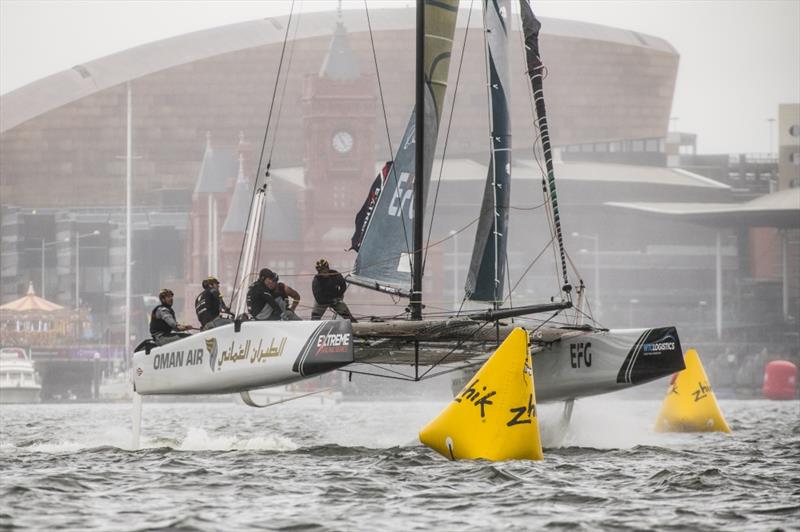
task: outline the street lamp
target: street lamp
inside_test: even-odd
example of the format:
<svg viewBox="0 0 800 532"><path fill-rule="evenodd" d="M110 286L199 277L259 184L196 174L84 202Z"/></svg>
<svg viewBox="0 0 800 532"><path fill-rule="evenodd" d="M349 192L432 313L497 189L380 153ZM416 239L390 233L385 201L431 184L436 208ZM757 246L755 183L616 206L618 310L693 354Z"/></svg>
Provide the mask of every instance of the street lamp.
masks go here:
<svg viewBox="0 0 800 532"><path fill-rule="evenodd" d="M772 154L773 138L773 129L774 129L773 125L775 121L775 118L766 118L768 125L768 132L769 142L768 146L767 155L768 156Z"/></svg>
<svg viewBox="0 0 800 532"><path fill-rule="evenodd" d="M80 239L84 237L96 235L100 234L100 230L94 230L93 232L82 234L76 234L76 269L75 292L75 309L79 311L80 299L79 295L80 293Z"/></svg>
<svg viewBox="0 0 800 532"><path fill-rule="evenodd" d="M594 311L599 314L601 306L600 293L599 259L599 235L589 235L576 232L572 232L572 237L579 238L584 238L592 241L594 245L594 285L593 290L595 307Z"/></svg>
<svg viewBox="0 0 800 532"><path fill-rule="evenodd" d="M45 299L45 288L46 284L45 271L45 248L56 244L69 242L70 239L67 236L66 238L49 242L45 242L44 238L41 239L41 279L40 296Z"/></svg>

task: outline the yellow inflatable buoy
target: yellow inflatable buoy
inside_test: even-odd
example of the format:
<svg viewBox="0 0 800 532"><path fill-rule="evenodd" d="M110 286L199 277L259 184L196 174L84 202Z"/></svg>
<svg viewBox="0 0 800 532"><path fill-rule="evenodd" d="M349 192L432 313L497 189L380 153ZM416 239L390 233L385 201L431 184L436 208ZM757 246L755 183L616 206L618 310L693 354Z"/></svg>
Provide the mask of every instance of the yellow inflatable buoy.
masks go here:
<svg viewBox="0 0 800 532"><path fill-rule="evenodd" d="M515 328L466 386L440 414L419 432L420 441L449 459L480 459L497 460L526 459L539 460L543 459L536 408L534 384L531 358L528 349L528 332L521 328Z"/></svg>
<svg viewBox="0 0 800 532"><path fill-rule="evenodd" d="M685 356L685 369L674 375L657 420L655 430L661 432L731 432L724 418L696 350L690 349Z"/></svg>

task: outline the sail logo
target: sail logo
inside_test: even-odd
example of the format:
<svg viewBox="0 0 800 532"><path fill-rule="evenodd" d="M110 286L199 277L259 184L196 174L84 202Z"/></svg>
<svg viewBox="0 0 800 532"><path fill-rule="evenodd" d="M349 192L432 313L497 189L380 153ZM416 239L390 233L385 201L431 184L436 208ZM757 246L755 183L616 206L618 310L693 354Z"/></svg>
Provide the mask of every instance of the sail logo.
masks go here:
<svg viewBox="0 0 800 532"><path fill-rule="evenodd" d="M642 351L644 355L658 355L665 351L671 351L675 350L675 340L671 335L667 335L656 341L643 344Z"/></svg>
<svg viewBox="0 0 800 532"><path fill-rule="evenodd" d="M410 172L401 172L397 182L395 190L388 208L388 215L395 217L402 217L405 209L407 209L409 220L413 220L414 216L413 209L413 202L414 192L413 190L414 180L411 176Z"/></svg>

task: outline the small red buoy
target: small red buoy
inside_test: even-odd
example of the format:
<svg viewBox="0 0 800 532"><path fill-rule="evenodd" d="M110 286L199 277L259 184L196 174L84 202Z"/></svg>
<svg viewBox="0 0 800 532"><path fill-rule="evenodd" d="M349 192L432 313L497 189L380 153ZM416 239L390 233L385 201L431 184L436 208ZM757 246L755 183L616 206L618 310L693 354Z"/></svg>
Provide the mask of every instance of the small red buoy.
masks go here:
<svg viewBox="0 0 800 532"><path fill-rule="evenodd" d="M784 360L776 360L768 363L765 367L764 380L762 393L766 398L774 400L793 400L797 395L797 386L798 368L794 363Z"/></svg>

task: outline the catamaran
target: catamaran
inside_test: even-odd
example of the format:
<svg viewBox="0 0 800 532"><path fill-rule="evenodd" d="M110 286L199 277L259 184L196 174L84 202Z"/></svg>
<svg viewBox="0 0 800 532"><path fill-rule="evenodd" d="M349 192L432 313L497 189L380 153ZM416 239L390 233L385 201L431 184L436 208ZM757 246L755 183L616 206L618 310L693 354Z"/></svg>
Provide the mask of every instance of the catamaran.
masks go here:
<svg viewBox="0 0 800 532"><path fill-rule="evenodd" d="M276 322L250 321L238 318L231 324L204 331L161 347L144 344L133 353L133 383L137 399L152 394L207 394L240 393L245 404L257 406L249 391L294 382L335 370L376 375L374 368L390 368L382 376L418 381L453 371L474 371L516 326L526 328L536 377L536 398L539 402L565 401L570 408L575 399L635 386L671 374L685 368L676 327L666 326L643 329L604 329L581 320L585 288L582 280L574 290L569 278L543 90L544 66L540 58L538 38L541 26L527 0L519 0L527 67L536 114L535 124L545 166L542 178L553 243L560 258L560 296L537 305L504 306L512 159L508 91L509 84L508 45L512 13L510 0L483 0L483 14L492 148L464 298L487 305L485 310L426 315L423 307L424 211L446 91L458 6L458 0L417 0L416 104L392 163L379 174L357 224L352 243L357 255L348 283L409 300L408 313L402 318L351 323L347 320ZM246 316L245 285L257 268L263 214L270 182L269 162L262 177L260 159L236 283L240 290L233 306L235 316ZM554 325L553 317L573 313L566 325ZM549 316L536 322L526 318L537 313ZM400 372L400 366L413 369L411 374Z"/></svg>

